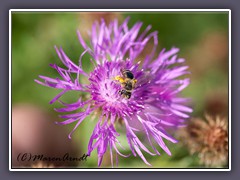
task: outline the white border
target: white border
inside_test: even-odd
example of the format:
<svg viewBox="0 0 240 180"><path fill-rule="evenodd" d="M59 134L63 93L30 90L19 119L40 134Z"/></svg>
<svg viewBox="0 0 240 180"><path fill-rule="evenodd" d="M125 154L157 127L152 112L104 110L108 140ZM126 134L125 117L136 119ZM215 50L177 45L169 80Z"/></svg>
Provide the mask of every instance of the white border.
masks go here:
<svg viewBox="0 0 240 180"><path fill-rule="evenodd" d="M229 9L10 9L9 12L9 171L231 171L231 10ZM160 169L162 168L156 169L130 169L132 168L126 169L116 169L114 168L104 169L98 168L100 169L83 169L79 168L75 169L51 169L53 168L45 169L15 169L11 167L11 141L12 113L11 111L12 107L11 92L12 94L11 87L11 69L12 65L11 46L12 23L11 19L12 12L35 12L33 11L44 12L57 12L55 11L62 12L90 12L88 11L97 12L108 11L123 12L149 12L153 11L158 12L228 12L229 14L229 70L229 80L228 78L229 84L229 169L217 169L219 168L211 169L192 169L188 168L184 169Z"/></svg>

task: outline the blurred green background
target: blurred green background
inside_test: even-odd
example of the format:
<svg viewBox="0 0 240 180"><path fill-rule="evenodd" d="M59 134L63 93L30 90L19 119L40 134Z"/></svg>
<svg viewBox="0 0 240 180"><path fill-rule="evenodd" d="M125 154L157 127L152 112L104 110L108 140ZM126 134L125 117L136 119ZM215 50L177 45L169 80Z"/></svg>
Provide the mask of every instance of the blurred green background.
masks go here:
<svg viewBox="0 0 240 180"><path fill-rule="evenodd" d="M173 46L180 48L179 57L186 58L186 63L190 66L191 76L191 84L183 92L184 96L192 98L192 105L194 109L192 116L202 117L207 110L216 113L226 110L226 105L228 98L228 13L224 12L187 12L165 13L161 12L143 13L138 12L132 13L98 13L38 12L13 12L12 17L12 106L21 103L30 103L46 109L50 113L57 117L58 114L54 112L53 108L62 107L58 102L50 106L49 102L58 92L58 90L38 85L34 80L38 78L38 75L43 75L51 77L58 77L58 73L48 66L51 62L62 66L55 51L54 46L62 47L66 54L76 63L83 50L78 40L76 32L78 28L83 35L85 40L87 40L87 30L91 29L91 24L102 17L108 22L117 17L122 22L127 16L131 17L129 24L130 28L137 21L143 21L142 31L149 24L153 25L151 31L158 31L159 51L163 48L169 49ZM198 158L189 154L188 150L180 143L174 144L167 143L172 152L172 156L167 156L164 152L161 156L155 157L145 154L150 163L155 167L164 168L179 168L202 167L198 163ZM81 152L87 152L87 148L88 140L94 127L93 123L89 123L87 118L73 135L73 140L81 148ZM119 167L147 167L138 156L137 158L133 157L125 158L119 157ZM97 167L97 157L95 151L92 156L85 162L79 164L79 167ZM68 94L64 97L65 101L73 102L82 94L76 93ZM109 155L106 155L102 167L110 167ZM88 54L83 59L84 67L89 67ZM73 127L73 125L66 126L68 133ZM220 103L221 105L214 106L213 103ZM127 143L123 143L127 148ZM126 150L125 154L130 151Z"/></svg>

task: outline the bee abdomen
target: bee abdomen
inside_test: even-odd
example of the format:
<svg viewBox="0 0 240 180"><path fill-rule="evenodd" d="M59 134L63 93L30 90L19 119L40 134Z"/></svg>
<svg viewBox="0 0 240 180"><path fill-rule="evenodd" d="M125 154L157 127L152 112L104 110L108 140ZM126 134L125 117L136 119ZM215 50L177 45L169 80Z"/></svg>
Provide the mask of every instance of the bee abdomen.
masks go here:
<svg viewBox="0 0 240 180"><path fill-rule="evenodd" d="M134 77L133 73L129 70L124 70L122 73L125 78L133 79Z"/></svg>

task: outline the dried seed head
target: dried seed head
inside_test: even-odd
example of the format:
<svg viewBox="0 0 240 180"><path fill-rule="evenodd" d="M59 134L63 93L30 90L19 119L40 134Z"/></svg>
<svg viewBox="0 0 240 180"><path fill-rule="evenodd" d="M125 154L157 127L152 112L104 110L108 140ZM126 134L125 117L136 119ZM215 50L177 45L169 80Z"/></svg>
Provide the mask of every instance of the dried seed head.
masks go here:
<svg viewBox="0 0 240 180"><path fill-rule="evenodd" d="M212 166L214 167L219 166L223 166L227 164L228 156L228 123L227 119L222 117L218 116L214 118L208 115L206 115L206 120L205 120L198 118L194 118L190 120L188 127L183 130L181 134L181 136L184 140L191 153L192 154L196 153L198 154L200 159L200 163L205 165L208 166Z"/></svg>

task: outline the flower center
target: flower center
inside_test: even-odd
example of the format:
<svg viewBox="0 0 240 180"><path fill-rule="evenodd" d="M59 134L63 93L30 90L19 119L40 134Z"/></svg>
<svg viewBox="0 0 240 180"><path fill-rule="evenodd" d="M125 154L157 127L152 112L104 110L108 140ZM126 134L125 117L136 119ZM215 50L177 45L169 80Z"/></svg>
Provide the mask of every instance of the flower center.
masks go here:
<svg viewBox="0 0 240 180"><path fill-rule="evenodd" d="M222 145L223 146L227 146L226 138L224 137L227 137L227 131L223 129L220 127L215 127L211 128L211 130L207 132L206 140L204 141L208 142L208 145L212 148L217 148L215 149L219 150L223 149L224 147L222 149Z"/></svg>
<svg viewBox="0 0 240 180"><path fill-rule="evenodd" d="M135 99L137 95L135 92L135 88L137 80L135 75L140 73L135 68L132 72L132 66L129 61L119 61L109 62L111 61L105 63L102 65L98 65L95 69L90 75L89 79L90 83L89 89L91 90L91 94L92 98L95 102L95 105L102 105L102 108L108 111L117 111L115 112L125 111L128 113L133 113L133 111L139 110L139 107L133 105L138 102Z"/></svg>

